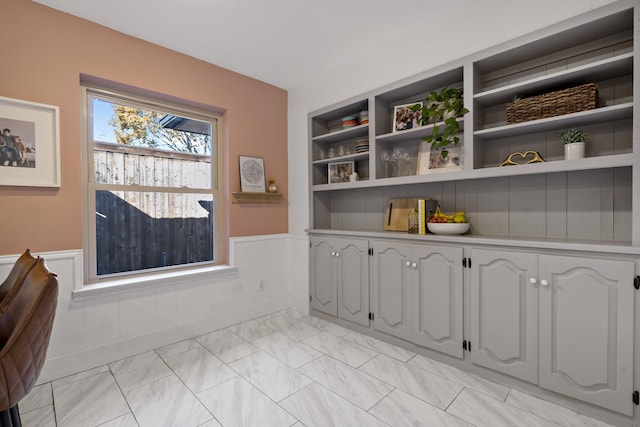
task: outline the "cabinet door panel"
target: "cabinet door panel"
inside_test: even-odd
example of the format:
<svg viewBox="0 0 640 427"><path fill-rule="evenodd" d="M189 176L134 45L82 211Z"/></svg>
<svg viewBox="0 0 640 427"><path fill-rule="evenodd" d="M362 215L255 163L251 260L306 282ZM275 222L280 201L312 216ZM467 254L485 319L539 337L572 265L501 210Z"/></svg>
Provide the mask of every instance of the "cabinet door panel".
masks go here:
<svg viewBox="0 0 640 427"><path fill-rule="evenodd" d="M549 285L540 289L540 386L630 415L633 409L630 397L632 392L634 291L631 282L635 271L634 264L629 261L607 260L585 258L540 256L540 278L548 281Z"/></svg>
<svg viewBox="0 0 640 427"><path fill-rule="evenodd" d="M441 247L422 245L413 245L413 259L417 266L415 273L413 307L414 318L413 327L413 339L414 343L461 358L463 354L462 342L463 338L462 259L463 252L462 248L450 247Z"/></svg>
<svg viewBox="0 0 640 427"><path fill-rule="evenodd" d="M375 329L410 341L412 336L411 321L411 278L412 271L410 266L406 266L406 262L410 261L411 245L399 243L373 242L374 251L372 279L374 312L375 316L373 323Z"/></svg>
<svg viewBox="0 0 640 427"><path fill-rule="evenodd" d="M342 243L339 251L338 303L338 317L361 324L365 326L369 326L369 270L368 241L364 240L351 240Z"/></svg>
<svg viewBox="0 0 640 427"><path fill-rule="evenodd" d="M528 381L536 383L538 378L538 285L530 283L530 278L536 278L538 257L534 254L489 250L473 249L471 256L472 261L471 282L471 330L470 339L472 346L470 357L472 362Z"/></svg>
<svg viewBox="0 0 640 427"><path fill-rule="evenodd" d="M335 250L332 245L330 239L316 238L311 238L311 245L310 273L311 281L311 307L316 310L332 315L337 316L337 278Z"/></svg>

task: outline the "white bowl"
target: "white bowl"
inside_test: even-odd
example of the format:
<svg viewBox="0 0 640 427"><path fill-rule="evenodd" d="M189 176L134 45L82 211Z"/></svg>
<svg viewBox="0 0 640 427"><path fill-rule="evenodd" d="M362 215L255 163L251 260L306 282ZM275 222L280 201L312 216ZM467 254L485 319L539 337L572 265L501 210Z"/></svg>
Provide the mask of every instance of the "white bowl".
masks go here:
<svg viewBox="0 0 640 427"><path fill-rule="evenodd" d="M463 234L467 232L470 226L470 223L427 223L428 230L434 234L447 235L452 235Z"/></svg>

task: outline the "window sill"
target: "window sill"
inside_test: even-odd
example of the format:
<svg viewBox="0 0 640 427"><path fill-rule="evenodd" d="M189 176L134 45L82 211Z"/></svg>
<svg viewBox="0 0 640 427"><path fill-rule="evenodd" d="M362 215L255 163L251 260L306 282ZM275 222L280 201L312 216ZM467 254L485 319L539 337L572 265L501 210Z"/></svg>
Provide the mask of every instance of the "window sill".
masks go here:
<svg viewBox="0 0 640 427"><path fill-rule="evenodd" d="M216 278L235 274L238 270L238 266L221 265L215 266L154 274L123 279L119 279L107 281L102 281L98 283L85 285L82 289L73 290L72 295L73 301L83 301L89 299L147 289L176 284L177 281L182 282L189 281L204 277L211 278Z"/></svg>

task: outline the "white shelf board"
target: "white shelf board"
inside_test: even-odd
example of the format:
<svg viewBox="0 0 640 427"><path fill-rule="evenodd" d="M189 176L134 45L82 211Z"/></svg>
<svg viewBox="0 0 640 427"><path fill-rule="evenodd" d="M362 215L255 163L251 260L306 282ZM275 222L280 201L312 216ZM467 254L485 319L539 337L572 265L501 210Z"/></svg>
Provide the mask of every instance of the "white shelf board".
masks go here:
<svg viewBox="0 0 640 427"><path fill-rule="evenodd" d="M630 153L625 154L620 154L594 157L572 160L563 160L529 164L477 169L473 171L474 178L483 178L535 174L544 173L565 172L583 170L605 169L607 168L628 167L633 165L634 155Z"/></svg>
<svg viewBox="0 0 640 427"><path fill-rule="evenodd" d="M351 138L356 138L360 136L367 136L369 124L368 123L349 128L313 137L312 140L315 142L323 142L328 143L342 141Z"/></svg>
<svg viewBox="0 0 640 427"><path fill-rule="evenodd" d="M421 139L425 136L431 134L432 130L435 126L443 126L445 122L438 122L434 124L430 124L413 129L403 131L384 134L376 136L376 140L379 144L381 142L390 143L396 143L411 140ZM464 126L464 117L460 117L455 120L461 124L461 131Z"/></svg>
<svg viewBox="0 0 640 427"><path fill-rule="evenodd" d="M369 155L369 151L366 152L358 153L335 157L318 160L313 161L312 164L316 165L321 164L325 164L344 161L356 161L364 159L367 159Z"/></svg>
<svg viewBox="0 0 640 427"><path fill-rule="evenodd" d="M583 126L591 124L624 119L632 117L633 111L633 102L593 109L586 111L568 114L547 118L520 123L506 125L474 131L474 141L476 142L485 140L510 137L540 132L552 131L567 127Z"/></svg>
<svg viewBox="0 0 640 427"><path fill-rule="evenodd" d="M525 92L534 92L549 87L583 79L587 79L592 82L606 80L618 76L626 74L631 74L633 69L633 53L631 52L598 61L591 63L516 83L475 94L473 99L480 105L492 105L511 101L515 95Z"/></svg>
<svg viewBox="0 0 640 427"><path fill-rule="evenodd" d="M313 185L312 192L318 192L373 187L382 187L398 185L405 185L458 180L475 179L551 173L613 168L633 166L635 156L630 153L605 156L593 157L574 160L563 160L529 164L486 168L471 170L433 172L428 174L376 179L372 179L346 183Z"/></svg>

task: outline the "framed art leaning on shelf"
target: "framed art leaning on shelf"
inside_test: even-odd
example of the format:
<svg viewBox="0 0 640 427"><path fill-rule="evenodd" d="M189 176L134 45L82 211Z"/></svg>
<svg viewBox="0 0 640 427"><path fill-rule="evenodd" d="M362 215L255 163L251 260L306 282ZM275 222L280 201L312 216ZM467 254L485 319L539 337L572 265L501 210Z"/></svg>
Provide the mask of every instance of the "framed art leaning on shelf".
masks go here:
<svg viewBox="0 0 640 427"><path fill-rule="evenodd" d="M265 192L265 183L264 160L260 158L244 156L239 156L241 185L241 192Z"/></svg>
<svg viewBox="0 0 640 427"><path fill-rule="evenodd" d="M351 176L354 172L354 161L346 161L344 162L337 162L328 164L328 183L330 184L334 183L349 182Z"/></svg>
<svg viewBox="0 0 640 427"><path fill-rule="evenodd" d="M420 110L415 110L411 107L417 106L422 107L422 102L414 102L414 103L395 106L393 113L393 132L398 132L419 127L420 123L421 114Z"/></svg>

